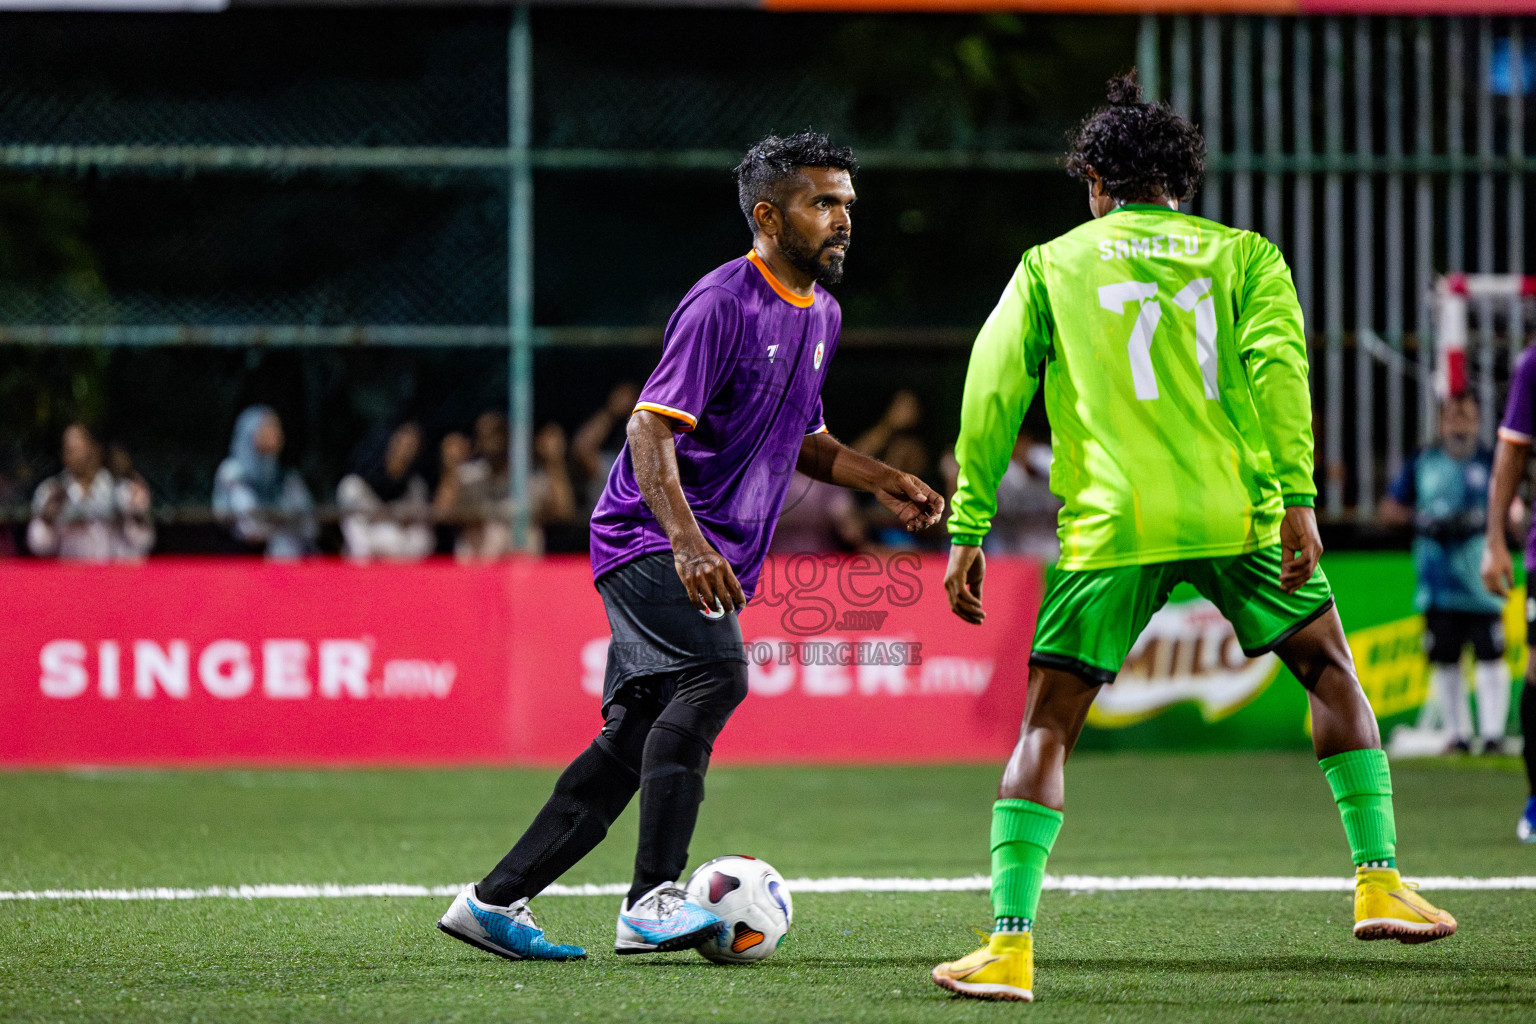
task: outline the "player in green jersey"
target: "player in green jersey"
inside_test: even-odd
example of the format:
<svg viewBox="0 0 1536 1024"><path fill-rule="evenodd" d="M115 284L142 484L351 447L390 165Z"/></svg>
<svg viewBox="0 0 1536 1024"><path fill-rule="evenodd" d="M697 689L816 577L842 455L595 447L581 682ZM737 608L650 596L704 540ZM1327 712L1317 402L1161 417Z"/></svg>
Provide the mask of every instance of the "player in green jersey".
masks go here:
<svg viewBox="0 0 1536 1024"><path fill-rule="evenodd" d="M1032 933L1047 857L1063 822L1064 766L1100 686L1111 683L1141 631L1178 583L1189 582L1223 612L1249 656L1274 651L1308 691L1315 750L1340 810L1357 871L1355 936L1420 943L1455 933L1456 921L1403 885L1397 871L1390 776L1373 713L1359 685L1326 577L1317 566L1322 550L1313 510L1311 411L1302 316L1288 269L1276 246L1257 235L1179 212L1202 179L1205 147L1197 129L1165 106L1143 102L1133 74L1109 82L1109 104L1085 120L1073 140L1067 170L1088 184L1093 220L1027 253L975 342L965 387L946 587L953 611L971 624L984 622L982 542L995 510L995 493L1022 420L1041 381L1053 438L1052 490L1065 504L1058 517L1062 557L1049 577L1032 648L1025 721L1000 783L991 829L994 929L986 947L933 970L935 983L966 996L1020 1000L1033 999Z"/></svg>

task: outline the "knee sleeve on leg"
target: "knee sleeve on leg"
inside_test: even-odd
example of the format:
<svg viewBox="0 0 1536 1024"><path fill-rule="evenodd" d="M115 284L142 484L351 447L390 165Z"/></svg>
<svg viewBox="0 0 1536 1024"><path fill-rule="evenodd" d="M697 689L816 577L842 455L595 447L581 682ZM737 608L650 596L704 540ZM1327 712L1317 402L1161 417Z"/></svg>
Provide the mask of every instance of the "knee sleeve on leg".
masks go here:
<svg viewBox="0 0 1536 1024"><path fill-rule="evenodd" d="M600 843L639 788L642 753L653 712L616 704L610 706L603 732L562 772L553 792L519 841L476 888L481 900L503 906L544 889Z"/></svg>
<svg viewBox="0 0 1536 1024"><path fill-rule="evenodd" d="M680 679L670 702L657 718L658 722L667 721L677 728L700 737L708 747L712 745L736 708L746 697L748 689L746 664L737 662L717 662L689 671Z"/></svg>
<svg viewBox="0 0 1536 1024"><path fill-rule="evenodd" d="M648 734L662 709L659 705L639 703L625 704L616 701L608 706L604 726L595 742L621 763L628 767L638 776L642 765L644 749Z"/></svg>
<svg viewBox="0 0 1536 1024"><path fill-rule="evenodd" d="M689 845L704 795L704 782L713 743L746 692L745 666L738 663L720 663L691 674L678 685L673 699L657 718L647 738L641 775L641 822L634 880L630 895L631 903L662 882L677 880L687 863Z"/></svg>

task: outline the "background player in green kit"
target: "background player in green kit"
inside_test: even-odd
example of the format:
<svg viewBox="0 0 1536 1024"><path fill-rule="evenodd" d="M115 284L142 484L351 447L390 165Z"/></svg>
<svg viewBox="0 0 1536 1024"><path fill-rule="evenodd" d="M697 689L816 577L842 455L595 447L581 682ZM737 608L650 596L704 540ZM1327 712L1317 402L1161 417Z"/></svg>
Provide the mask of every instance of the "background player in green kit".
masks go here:
<svg viewBox="0 0 1536 1024"><path fill-rule="evenodd" d="M995 509L995 493L1021 422L1042 379L1053 440L1052 491L1065 503L1058 520L1062 557L1049 577L1032 648L1025 719L994 804L991 837L994 928L987 946L933 970L935 983L966 996L1020 1000L1033 999L1032 929L1049 852L1063 823L1064 767L1100 685L1110 684L1143 628L1179 582L1189 582L1223 612L1249 656L1274 650L1308 690L1316 754L1338 804L1357 871L1355 937L1423 942L1455 933L1456 921L1403 885L1397 872L1390 775L1373 714L1359 685L1328 583L1317 564L1322 551L1313 510L1311 411L1302 317L1288 268L1276 247L1258 235L1178 212L1202 181L1205 147L1197 129L1164 106L1143 102L1133 75L1109 82L1109 105L1085 120L1072 142L1068 172L1088 183L1094 220L1027 252L975 343L965 386L946 589L955 614L982 624L983 541Z"/></svg>

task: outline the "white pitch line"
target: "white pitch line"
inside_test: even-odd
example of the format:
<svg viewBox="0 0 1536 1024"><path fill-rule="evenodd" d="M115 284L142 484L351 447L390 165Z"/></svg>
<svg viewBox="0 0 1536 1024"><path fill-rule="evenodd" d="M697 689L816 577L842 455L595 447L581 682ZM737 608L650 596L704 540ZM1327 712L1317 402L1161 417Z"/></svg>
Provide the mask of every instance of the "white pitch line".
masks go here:
<svg viewBox="0 0 1536 1024"><path fill-rule="evenodd" d="M385 883L368 885L304 884L271 884L197 888L71 889L0 891L0 902L54 900L137 901L169 901L203 899L295 899L393 897L453 897L462 885L429 886ZM1350 891L1354 880L1346 876L1259 876L1255 877L1101 876L1046 876L1045 889L1082 892L1161 891L1311 892ZM787 880L791 892L804 893L986 891L991 886L989 877L977 875L957 878L882 878L840 877ZM1536 890L1536 876L1478 877L1439 876L1413 879L1425 890L1481 890L1488 891ZM629 891L626 883L549 886L541 896L616 896Z"/></svg>

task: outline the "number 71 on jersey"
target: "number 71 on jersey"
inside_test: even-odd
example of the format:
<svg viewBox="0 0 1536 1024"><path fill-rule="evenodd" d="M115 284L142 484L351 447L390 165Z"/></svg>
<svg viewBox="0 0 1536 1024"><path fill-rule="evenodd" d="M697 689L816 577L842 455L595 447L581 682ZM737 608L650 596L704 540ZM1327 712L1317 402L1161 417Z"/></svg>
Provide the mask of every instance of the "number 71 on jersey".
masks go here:
<svg viewBox="0 0 1536 1024"><path fill-rule="evenodd" d="M1150 355L1151 347L1162 316L1161 303L1157 300L1158 286L1155 282L1127 281L1101 286L1098 290L1100 305L1109 312L1124 315L1128 303L1137 303L1136 315L1127 349L1136 396L1141 401L1158 399L1159 391ZM1217 397L1217 329L1213 298L1210 294L1212 278L1193 279L1173 296L1172 303L1180 309L1194 314L1196 356L1204 386L1205 397L1214 401Z"/></svg>

